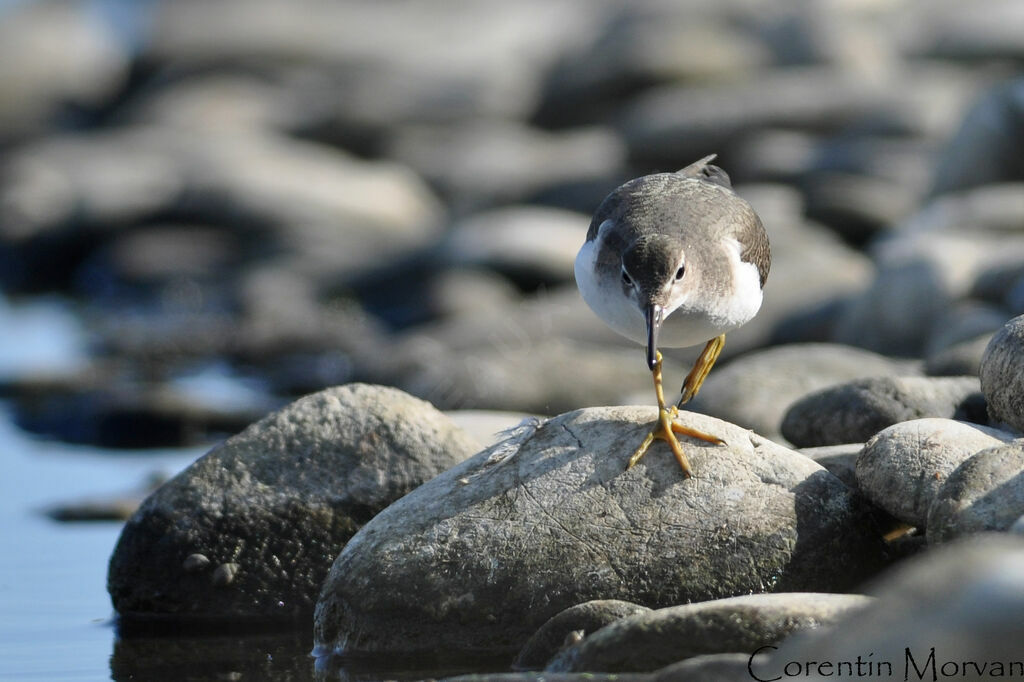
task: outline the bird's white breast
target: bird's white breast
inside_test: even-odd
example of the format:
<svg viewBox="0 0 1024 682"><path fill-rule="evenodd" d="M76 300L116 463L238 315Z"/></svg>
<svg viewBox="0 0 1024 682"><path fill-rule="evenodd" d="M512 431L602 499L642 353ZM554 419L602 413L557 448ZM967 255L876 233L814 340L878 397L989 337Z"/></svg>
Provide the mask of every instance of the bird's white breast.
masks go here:
<svg viewBox="0 0 1024 682"><path fill-rule="evenodd" d="M701 285L694 291L692 297L667 316L662 325L659 342L663 347L685 347L697 345L745 324L755 316L762 303L760 275L755 265L741 260L741 246L737 240L730 238L721 242L725 257L703 265ZM597 256L601 247L602 231L596 238L584 244L577 255L574 268L576 281L582 297L589 307L616 332L640 344L646 343L646 329L643 314L623 292L618 269L599 278ZM710 268L724 266L728 271L715 274Z"/></svg>

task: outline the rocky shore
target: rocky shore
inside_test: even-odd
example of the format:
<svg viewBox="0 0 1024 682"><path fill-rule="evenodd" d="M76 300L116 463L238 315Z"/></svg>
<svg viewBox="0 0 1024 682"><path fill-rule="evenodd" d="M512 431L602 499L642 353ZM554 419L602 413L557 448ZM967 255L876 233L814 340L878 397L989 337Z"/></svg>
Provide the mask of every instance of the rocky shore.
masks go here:
<svg viewBox="0 0 1024 682"><path fill-rule="evenodd" d="M831 678L844 662L887 662L901 678L909 649L917 663L1024 661L1024 163L1024 16L1016 2L799 3L771 8L743 2L355 2L239 0L156 2L119 25L62 0L4 8L0 24L0 311L46 296L68 301L88 356L77 367L15 369L0 377L0 391L22 429L69 441L136 449L223 441L147 497L128 519L110 562L108 587L126 637L136 628L313 630L323 671L347 657L489 658L503 663L471 679L544 679L735 680L790 675L790 662L833 662L834 668L799 669L801 679ZM605 194L630 176L679 168L712 152L767 226L774 259L761 314L729 337L721 360L681 420L726 442L684 444L697 475L689 480L659 444L629 472L623 465L656 414L642 350L609 331L578 298L571 267L593 211ZM681 381L698 349L665 352L668 388Z"/></svg>

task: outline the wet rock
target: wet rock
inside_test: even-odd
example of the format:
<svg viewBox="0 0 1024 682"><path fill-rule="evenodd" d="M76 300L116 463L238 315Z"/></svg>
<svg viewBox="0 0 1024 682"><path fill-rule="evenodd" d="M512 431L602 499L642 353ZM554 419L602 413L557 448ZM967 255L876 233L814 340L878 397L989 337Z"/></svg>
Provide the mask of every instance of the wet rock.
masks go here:
<svg viewBox="0 0 1024 682"><path fill-rule="evenodd" d="M114 606L124 622L168 621L281 623L307 617L333 557L362 524L395 499L477 450L477 443L429 405L390 388L353 384L307 396L254 424L205 455L153 493L126 524L110 561L108 587ZM185 569L182 562L201 553L209 570Z"/></svg>
<svg viewBox="0 0 1024 682"><path fill-rule="evenodd" d="M996 333L988 345L982 358L980 372L981 389L987 401L989 414L992 420L1007 424L1018 431L1024 431L1024 373L1021 369L1024 365L1024 315L1011 320Z"/></svg>
<svg viewBox="0 0 1024 682"><path fill-rule="evenodd" d="M651 612L649 608L628 602L616 600L594 600L568 608L550 619L528 640L513 663L513 668L520 670L541 670L557 654L563 649L615 621L641 613Z"/></svg>
<svg viewBox="0 0 1024 682"><path fill-rule="evenodd" d="M856 475L859 487L873 502L901 521L923 529L927 524L929 509L938 493L958 466L977 452L1013 439L1010 434L975 424L939 418L925 418L901 422L882 430L867 443L856 461Z"/></svg>
<svg viewBox="0 0 1024 682"><path fill-rule="evenodd" d="M6 7L0 29L0 141L31 133L41 132L49 125L78 110L100 109L115 93L127 78L130 60L126 49L99 19L74 2L37 2Z"/></svg>
<svg viewBox="0 0 1024 682"><path fill-rule="evenodd" d="M779 442L785 442L781 432L783 417L791 404L813 391L854 379L874 375L901 374L911 370L912 365L860 349L834 344L793 344L751 353L713 370L698 395L688 407L694 410L714 415L748 428Z"/></svg>
<svg viewBox="0 0 1024 682"><path fill-rule="evenodd" d="M776 643L796 631L826 626L870 604L870 598L859 595L786 593L782 594L757 594L664 608L620 620L605 627L560 653L548 666L549 671L599 672L652 671L693 656L722 653L751 652L759 647Z"/></svg>
<svg viewBox="0 0 1024 682"><path fill-rule="evenodd" d="M800 449L799 452L813 460L838 478L852 490L859 490L859 485L855 472L857 459L863 448L863 443L851 443L834 445L805 448Z"/></svg>
<svg viewBox="0 0 1024 682"><path fill-rule="evenodd" d="M859 656L862 676L872 675L902 679L906 670L910 678L932 679L949 662L942 676L975 679L987 678L996 662L1003 662L1003 675L1009 675L1009 661L1020 661L1020 643L1024 637L1024 624L1019 616L1024 605L1024 541L1016 537L996 537L989 535L936 548L904 562L866 588L867 594L876 597L871 605L822 630L801 633L783 643L777 651L766 651L751 662L753 672L762 680L779 676L787 662L798 661L801 665L801 678L819 682L839 676L856 677ZM807 670L806 661L835 661L835 667ZM990 663L982 674L964 662ZM916 669L909 667L908 648ZM876 665L869 674L868 661Z"/></svg>
<svg viewBox="0 0 1024 682"><path fill-rule="evenodd" d="M981 450L962 463L948 478L936 494L927 516L929 543L945 542L959 536L987 531L1006 531L1024 514L1024 441L1018 440Z"/></svg>
<svg viewBox="0 0 1024 682"><path fill-rule="evenodd" d="M809 447L866 441L884 428L900 422L926 417L962 418L963 411L961 407L979 388L977 380L972 377L895 377L888 376L859 379L822 389L807 395L793 403L787 410L781 426L784 437L801 447Z"/></svg>
<svg viewBox="0 0 1024 682"><path fill-rule="evenodd" d="M673 457L658 443L634 469L623 471L624 462L648 430L656 412L648 407L591 408L561 415L493 447L432 480L375 517L340 553L324 585L315 616L316 649L320 655L453 649L470 652L515 652L544 621L570 606L593 599L621 599L653 608L763 591L844 590L872 572L882 559L880 543L866 512L841 482L806 458L736 426L698 414L682 413L684 423L723 438L729 445L712 446L687 439L686 448L696 477L684 480Z"/></svg>

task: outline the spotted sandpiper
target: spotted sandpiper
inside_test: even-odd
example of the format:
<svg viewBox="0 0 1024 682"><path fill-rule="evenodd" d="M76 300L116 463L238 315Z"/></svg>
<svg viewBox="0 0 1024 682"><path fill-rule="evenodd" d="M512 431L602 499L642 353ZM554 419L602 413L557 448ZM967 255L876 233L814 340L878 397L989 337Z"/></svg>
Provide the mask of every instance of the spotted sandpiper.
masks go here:
<svg viewBox="0 0 1024 682"><path fill-rule="evenodd" d="M653 377L659 412L658 423L628 460L627 469L637 463L656 439L665 440L688 478L693 472L676 434L720 445L721 438L688 427L676 419L680 407L696 395L723 347L726 333L752 320L762 304L762 290L770 268L770 247L764 227L751 206L733 191L727 172L710 163L716 157L712 154L676 172L641 176L618 187L599 205L575 262L575 278L584 301L615 331L646 346L646 359ZM687 347L707 343L685 380L679 402L667 408L662 387L662 357L658 349L659 341L668 347Z"/></svg>

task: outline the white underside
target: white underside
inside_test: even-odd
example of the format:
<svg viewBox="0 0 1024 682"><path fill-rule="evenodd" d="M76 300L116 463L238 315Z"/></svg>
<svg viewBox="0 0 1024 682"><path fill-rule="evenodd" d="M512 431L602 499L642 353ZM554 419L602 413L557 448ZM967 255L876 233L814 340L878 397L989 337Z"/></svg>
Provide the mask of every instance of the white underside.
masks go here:
<svg viewBox="0 0 1024 682"><path fill-rule="evenodd" d="M708 295L692 301L686 301L664 319L659 336L659 346L674 348L694 346L741 326L753 318L761 306L762 294L758 269L752 264L740 260L740 244L731 238L724 243L728 256L727 261L732 270L733 291L731 296ZM640 344L646 344L646 326L642 312L623 294L618 270L603 283L596 276L596 259L600 237L591 242L586 242L577 254L574 269L578 288L586 304L616 332Z"/></svg>

